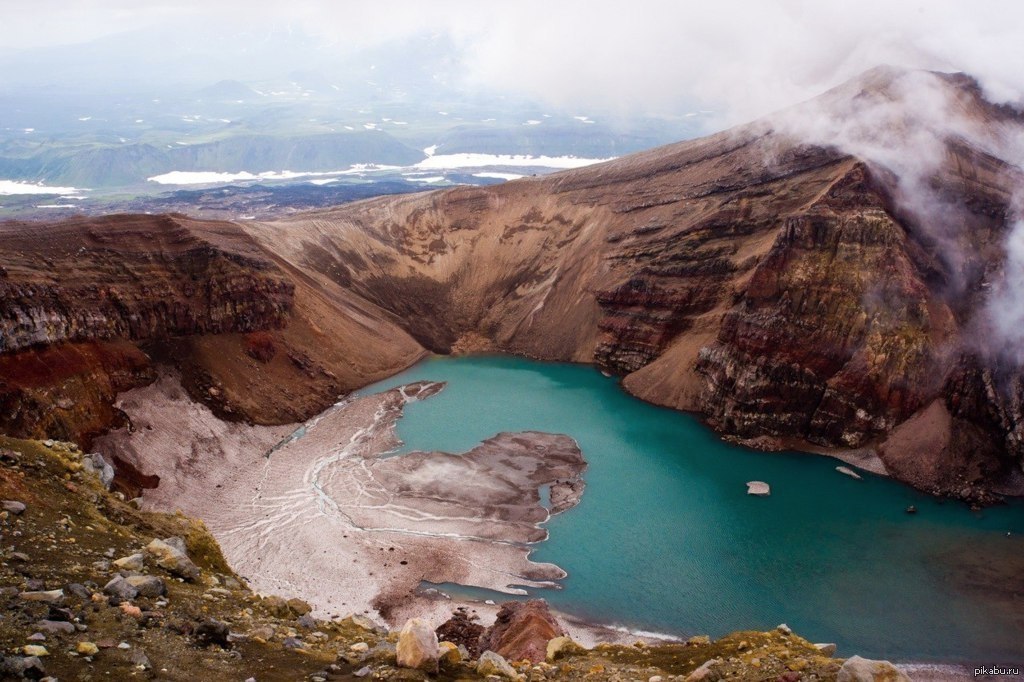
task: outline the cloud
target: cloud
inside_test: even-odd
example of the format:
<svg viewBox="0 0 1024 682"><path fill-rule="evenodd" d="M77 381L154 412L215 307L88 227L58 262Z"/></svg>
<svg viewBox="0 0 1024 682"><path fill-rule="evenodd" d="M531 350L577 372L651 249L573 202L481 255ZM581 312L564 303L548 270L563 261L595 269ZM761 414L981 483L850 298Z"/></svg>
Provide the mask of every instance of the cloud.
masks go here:
<svg viewBox="0 0 1024 682"><path fill-rule="evenodd" d="M513 92L567 109L616 111L632 114L684 114L695 106L716 110L720 124L741 122L814 95L878 64L970 72L980 79L989 95L998 101L1018 100L1024 92L1024 49L1024 4L1011 0L966 3L960 0L918 2L813 0L717 0L713 2L573 0L493 3L464 0L436 0L429 3L397 0L388 3L299 0L288 2L253 1L161 0L149 4L125 0L42 0L34 3L6 3L0 47L27 48L90 40L120 32L164 27L184 40L192 30L217 30L226 37L220 47L237 52L240 60L257 48L244 43L260 32L298 30L318 41L317 48L342 54L426 32L447 33L459 47L460 70L468 87ZM152 50L174 51L174 39L153 42ZM232 31L248 37L232 43ZM309 56L297 50L296 62ZM289 54L275 55L285 64Z"/></svg>

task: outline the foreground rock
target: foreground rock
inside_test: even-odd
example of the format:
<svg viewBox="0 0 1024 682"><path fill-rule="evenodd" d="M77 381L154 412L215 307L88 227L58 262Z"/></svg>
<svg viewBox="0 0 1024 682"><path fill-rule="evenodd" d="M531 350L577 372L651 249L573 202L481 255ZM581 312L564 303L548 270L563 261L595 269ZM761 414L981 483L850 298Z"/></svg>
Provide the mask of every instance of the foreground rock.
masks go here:
<svg viewBox="0 0 1024 682"><path fill-rule="evenodd" d="M484 677L495 676L511 679L519 679L520 675L517 672L507 661L504 657L492 651L487 650L480 657L476 670L477 673Z"/></svg>
<svg viewBox="0 0 1024 682"><path fill-rule="evenodd" d="M440 653L439 643L435 632L425 620L415 618L409 620L402 629L399 636L397 647L397 662L400 667L416 669L431 672L437 672Z"/></svg>
<svg viewBox="0 0 1024 682"><path fill-rule="evenodd" d="M480 649L493 651L506 659L515 661L526 660L536 663L546 660L548 643L553 639L564 635L565 631L553 616L544 600L531 600L524 602L509 602L503 605L497 615L495 623L481 638Z"/></svg>
<svg viewBox="0 0 1024 682"><path fill-rule="evenodd" d="M153 557L157 565L173 574L188 580L195 580L199 575L199 569L187 555L183 541L179 538L170 538L166 540L154 539L146 547L146 553Z"/></svg>
<svg viewBox="0 0 1024 682"><path fill-rule="evenodd" d="M439 640L450 642L456 645L465 647L470 656L477 657L481 652L481 638L486 629L467 614L465 607L458 607L450 619L437 628L435 632Z"/></svg>
<svg viewBox="0 0 1024 682"><path fill-rule="evenodd" d="M844 662L837 675L837 682L911 682L910 678L888 661L882 661L866 659L858 656L854 656Z"/></svg>

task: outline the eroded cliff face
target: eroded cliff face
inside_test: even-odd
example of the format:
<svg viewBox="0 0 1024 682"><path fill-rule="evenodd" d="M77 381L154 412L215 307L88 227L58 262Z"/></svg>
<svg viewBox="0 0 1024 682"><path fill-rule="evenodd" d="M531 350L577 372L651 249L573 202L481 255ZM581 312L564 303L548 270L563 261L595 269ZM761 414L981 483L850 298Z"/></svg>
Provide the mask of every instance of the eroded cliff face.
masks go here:
<svg viewBox="0 0 1024 682"><path fill-rule="evenodd" d="M0 231L4 262L1 358L71 344L128 340L149 353L126 378L101 378L102 398L150 376L149 362L175 363L190 393L227 418L270 424L306 418L348 391L398 371L429 352L503 351L544 359L590 362L623 377L624 388L647 401L699 413L723 435L761 448L864 449L877 453L889 473L924 489L976 500L998 489L1022 489L1022 370L985 350L980 314L1001 274L1013 200L1024 185L1024 173L995 154L995 132L1024 129L1020 114L985 103L973 82L957 76L931 76L959 117L990 136L942 135L914 117L898 72L880 69L823 97L827 104L876 102L899 111L893 130L906 138L927 133L931 168L919 176L827 140L812 144L778 121L767 121L577 170L493 186L379 198L273 222L201 223L180 218L120 218L42 227L10 225ZM66 416L32 417L31 395L50 405L58 393L6 388L7 425L34 434L63 427ZM83 433L113 421L78 418Z"/></svg>
<svg viewBox="0 0 1024 682"><path fill-rule="evenodd" d="M209 238L203 238L194 228L197 224L180 217L121 216L89 221L74 221L51 229L29 224L8 224L0 233L0 247L4 254L4 272L0 278L0 296L5 304L0 320L0 352L9 353L33 346L121 338L141 341L183 335L256 330L283 326L292 304L294 286L233 228L208 224Z"/></svg>
<svg viewBox="0 0 1024 682"><path fill-rule="evenodd" d="M623 377L625 389L648 401L700 413L722 434L758 447L867 448L878 452L891 474L925 489L971 499L984 498L989 490L1020 483L1020 368L996 365L976 344L977 317L1002 264L1010 204L1021 185L1021 172L960 138L940 138L941 162L926 182L930 208L923 212L907 201L907 182L890 169L830 146L804 144L766 122L578 170L489 188L460 188L429 194L379 199L247 227L256 239L298 269L317 272L385 311L425 348L441 353L496 349L546 359L591 362ZM1022 125L1016 113L990 107L968 80L938 77L957 104L984 126ZM865 80L869 96L894 98L893 74L879 71ZM926 421L942 436L924 448L906 435ZM938 404L948 418L931 421Z"/></svg>
<svg viewBox="0 0 1024 682"><path fill-rule="evenodd" d="M351 352L345 345L365 347L370 337L391 331L355 318L367 304L348 310L338 301L324 301L331 293L304 286L303 280L291 277L235 224L193 220L176 216L122 216L70 221L62 224L10 223L0 226L0 405L0 431L11 435L70 439L88 445L95 436L124 423L124 416L112 406L117 393L152 382L157 363L175 364L194 398L212 406L222 417L272 424L298 420L331 404L341 394L415 360L422 351L397 331L391 338L391 351ZM335 334L337 326L350 328Z"/></svg>

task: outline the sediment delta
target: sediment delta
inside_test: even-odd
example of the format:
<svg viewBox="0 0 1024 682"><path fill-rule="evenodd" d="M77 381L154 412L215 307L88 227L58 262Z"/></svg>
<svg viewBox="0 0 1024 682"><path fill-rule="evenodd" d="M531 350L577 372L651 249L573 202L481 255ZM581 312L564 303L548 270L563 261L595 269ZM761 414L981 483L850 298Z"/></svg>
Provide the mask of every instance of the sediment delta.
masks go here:
<svg viewBox="0 0 1024 682"><path fill-rule="evenodd" d="M173 374L167 373L152 385L125 393L117 405L130 417L132 428L116 431L97 441L97 447L160 482L142 493L143 509L183 512L203 520L219 542L229 563L260 594L301 594L322 617L357 611L397 625L409 615L439 614L451 609L451 602L422 594L420 583L455 583L522 595L524 587L552 586L566 574L557 565L529 561L530 545L547 537L542 525L551 514L541 503L540 488L548 485L554 513L573 507L583 493L581 474L587 466L577 444L567 436L532 432L499 434L462 455L418 452L387 458L400 444L394 428L407 402L426 399L444 389L441 383L419 382L375 394L344 400L305 424L283 427L249 426L221 421L203 406L190 401ZM205 450L202 465L197 463L196 446Z"/></svg>

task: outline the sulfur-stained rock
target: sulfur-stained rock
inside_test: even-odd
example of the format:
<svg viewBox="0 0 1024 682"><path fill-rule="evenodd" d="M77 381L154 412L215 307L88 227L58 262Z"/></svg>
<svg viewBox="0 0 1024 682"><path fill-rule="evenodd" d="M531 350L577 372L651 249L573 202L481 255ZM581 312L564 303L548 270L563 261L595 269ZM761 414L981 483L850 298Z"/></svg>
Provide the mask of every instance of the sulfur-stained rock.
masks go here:
<svg viewBox="0 0 1024 682"><path fill-rule="evenodd" d="M400 633L396 651L397 657L397 664L401 667L423 670L429 672L437 672L440 649L438 640L434 631L424 619L414 618L406 622Z"/></svg>
<svg viewBox="0 0 1024 682"><path fill-rule="evenodd" d="M517 680L521 677L507 661L505 658L492 651L488 650L483 653L480 658L476 669L478 674L485 677L491 675Z"/></svg>
<svg viewBox="0 0 1024 682"><path fill-rule="evenodd" d="M441 641L439 644L440 653L439 662L441 666L455 667L463 661L462 653L459 648L455 643L448 641Z"/></svg>
<svg viewBox="0 0 1024 682"><path fill-rule="evenodd" d="M293 614L300 617L308 614L312 611L312 607L305 601L297 598L289 598L286 603L289 609Z"/></svg>
<svg viewBox="0 0 1024 682"><path fill-rule="evenodd" d="M99 652L99 648L94 642L82 641L76 645L76 652L84 656L94 656Z"/></svg>
<svg viewBox="0 0 1024 682"><path fill-rule="evenodd" d="M165 540L155 539L146 546L146 553L154 559L157 565L173 574L188 580L196 580L200 574L200 570L190 559L184 549L184 542L179 538L169 538Z"/></svg>
<svg viewBox="0 0 1024 682"><path fill-rule="evenodd" d="M548 662L553 662L568 654L577 653L584 651L583 647L574 642L569 636L560 636L552 639L547 643L545 659Z"/></svg>

